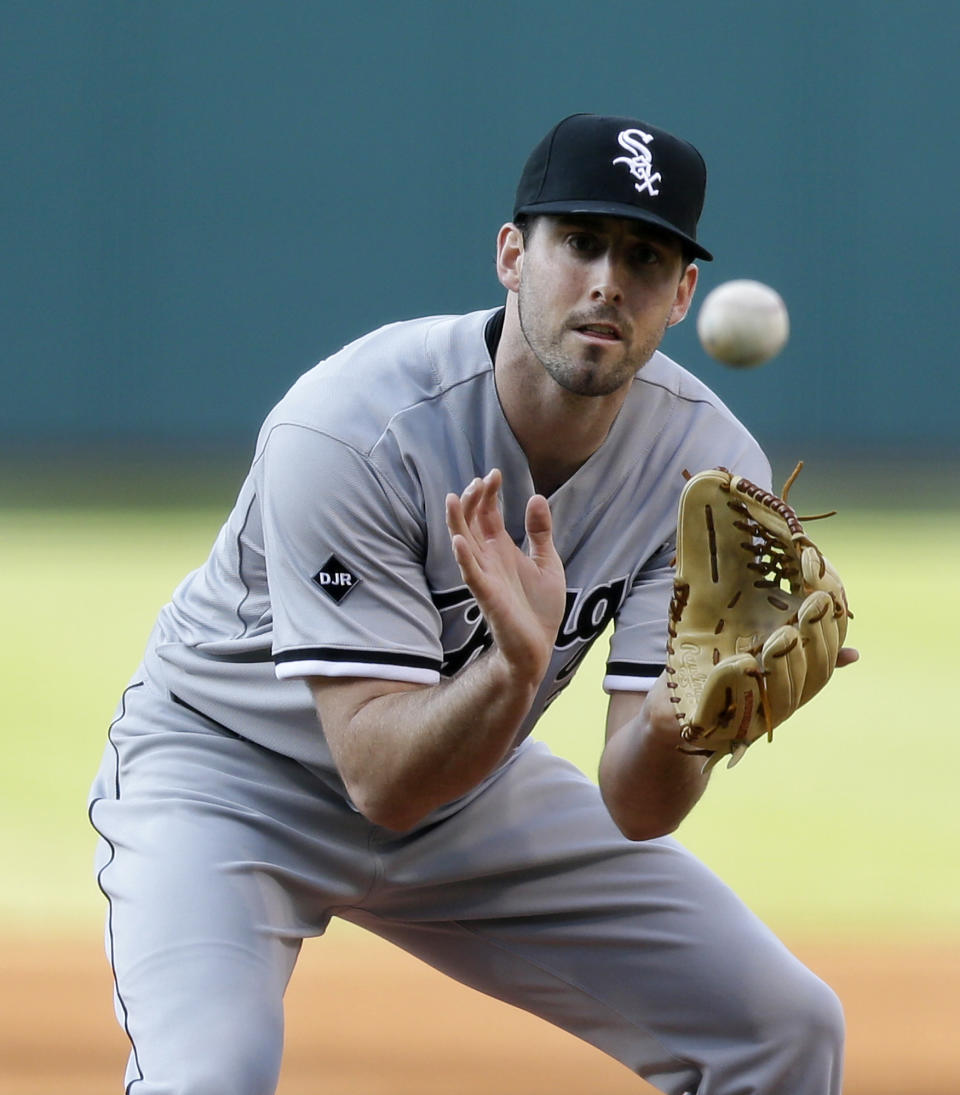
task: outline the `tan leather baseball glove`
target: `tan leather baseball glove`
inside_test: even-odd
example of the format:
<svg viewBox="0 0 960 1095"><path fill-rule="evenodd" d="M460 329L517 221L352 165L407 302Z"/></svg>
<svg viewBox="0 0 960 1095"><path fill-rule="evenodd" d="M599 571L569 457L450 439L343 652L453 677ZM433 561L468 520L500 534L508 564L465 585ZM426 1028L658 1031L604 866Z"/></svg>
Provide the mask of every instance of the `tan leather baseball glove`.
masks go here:
<svg viewBox="0 0 960 1095"><path fill-rule="evenodd" d="M824 687L834 670L851 615L839 576L804 530L796 513L784 500L800 464L784 489L783 499L720 467L690 477L679 502L676 571L669 623L667 685L681 728L682 750L707 756L706 770L728 755L728 768L738 762L749 745L778 726Z"/></svg>

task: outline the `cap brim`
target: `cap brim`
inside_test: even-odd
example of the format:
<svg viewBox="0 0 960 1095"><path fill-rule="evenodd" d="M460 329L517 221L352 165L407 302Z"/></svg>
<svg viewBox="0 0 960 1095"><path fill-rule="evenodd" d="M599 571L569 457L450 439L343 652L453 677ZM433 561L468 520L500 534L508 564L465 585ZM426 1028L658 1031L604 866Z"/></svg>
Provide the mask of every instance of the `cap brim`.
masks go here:
<svg viewBox="0 0 960 1095"><path fill-rule="evenodd" d="M514 218L520 214L535 215L553 215L562 214L601 215L624 218L644 222L660 228L684 242L696 257L709 261L713 261L713 255L691 237L679 231L672 225L655 214L633 205L623 203L580 201L556 201L550 202L527 204L514 210Z"/></svg>

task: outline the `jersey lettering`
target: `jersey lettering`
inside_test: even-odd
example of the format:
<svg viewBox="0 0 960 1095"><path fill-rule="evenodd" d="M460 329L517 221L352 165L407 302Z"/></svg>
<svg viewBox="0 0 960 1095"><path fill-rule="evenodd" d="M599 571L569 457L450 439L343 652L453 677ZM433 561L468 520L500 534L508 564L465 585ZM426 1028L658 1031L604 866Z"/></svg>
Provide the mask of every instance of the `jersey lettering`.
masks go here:
<svg viewBox="0 0 960 1095"><path fill-rule="evenodd" d="M616 614L623 602L629 579L623 577L594 588L581 601L577 609L577 602L582 590L568 590L564 618L559 631L556 645L557 649L565 649L575 643L589 643L599 635Z"/></svg>
<svg viewBox="0 0 960 1095"><path fill-rule="evenodd" d="M576 645L581 646L558 672L557 679L566 682L572 675L592 643L604 630L622 606L628 587L629 577L622 577L596 587L583 596L583 590L567 590L564 615L558 633L555 649L566 650ZM441 615L463 608L463 620L471 629L466 640L460 646L446 651L441 671L444 676L453 676L492 645L493 640L488 627L469 589L465 586L435 594L433 600Z"/></svg>

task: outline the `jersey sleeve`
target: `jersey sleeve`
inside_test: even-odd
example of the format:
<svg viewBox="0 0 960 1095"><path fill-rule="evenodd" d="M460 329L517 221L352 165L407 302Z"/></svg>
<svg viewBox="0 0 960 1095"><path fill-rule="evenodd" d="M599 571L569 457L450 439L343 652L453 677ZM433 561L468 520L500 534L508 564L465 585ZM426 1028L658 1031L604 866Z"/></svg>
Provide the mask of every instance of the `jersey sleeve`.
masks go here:
<svg viewBox="0 0 960 1095"><path fill-rule="evenodd" d="M667 612L673 585L675 539L662 545L640 570L632 583L629 595L617 615L602 687L606 692L625 691L647 692L662 672L666 663Z"/></svg>
<svg viewBox="0 0 960 1095"><path fill-rule="evenodd" d="M266 566L273 617L273 654L277 677L362 676L429 684L437 684L442 657L439 616L430 598L422 564L425 533L412 504L396 495L364 454L341 441L308 426L282 423L271 428L258 463Z"/></svg>

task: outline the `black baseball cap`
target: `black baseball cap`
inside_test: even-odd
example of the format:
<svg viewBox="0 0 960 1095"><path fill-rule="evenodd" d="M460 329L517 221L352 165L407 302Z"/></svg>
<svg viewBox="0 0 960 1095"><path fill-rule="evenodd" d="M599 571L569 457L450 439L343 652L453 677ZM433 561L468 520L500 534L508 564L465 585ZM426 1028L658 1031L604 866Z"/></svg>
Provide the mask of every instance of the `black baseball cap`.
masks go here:
<svg viewBox="0 0 960 1095"><path fill-rule="evenodd" d="M695 146L665 131L637 119L581 113L568 116L551 129L529 155L516 192L514 219L520 215L575 213L631 218L654 225L681 239L697 257L710 261L714 256L697 242L696 231L705 198L706 166Z"/></svg>

